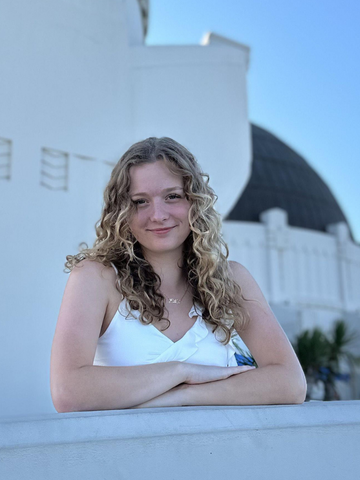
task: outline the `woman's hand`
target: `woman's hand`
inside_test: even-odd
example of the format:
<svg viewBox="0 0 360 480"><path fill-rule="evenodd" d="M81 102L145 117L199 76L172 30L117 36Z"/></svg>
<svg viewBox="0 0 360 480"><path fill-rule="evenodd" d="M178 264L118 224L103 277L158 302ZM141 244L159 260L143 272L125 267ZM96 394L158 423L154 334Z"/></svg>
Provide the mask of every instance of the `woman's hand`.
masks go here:
<svg viewBox="0 0 360 480"><path fill-rule="evenodd" d="M226 367L203 365L188 363L184 363L185 374L185 378L184 383L193 385L198 384L216 381L225 379L233 375L239 374L255 368L251 366L242 366Z"/></svg>

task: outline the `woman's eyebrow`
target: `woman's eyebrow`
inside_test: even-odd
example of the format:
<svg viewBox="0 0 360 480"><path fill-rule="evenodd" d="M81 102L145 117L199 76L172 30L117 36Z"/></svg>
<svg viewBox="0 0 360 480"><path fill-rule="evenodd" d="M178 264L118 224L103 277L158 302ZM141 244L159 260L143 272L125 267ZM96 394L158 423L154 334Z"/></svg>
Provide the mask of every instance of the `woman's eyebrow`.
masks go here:
<svg viewBox="0 0 360 480"><path fill-rule="evenodd" d="M164 193L175 190L184 190L183 187L177 186L173 186L175 187L169 187L162 190L161 193ZM148 195L148 193L144 192L137 192L139 193L135 193L131 194L131 196L142 195Z"/></svg>

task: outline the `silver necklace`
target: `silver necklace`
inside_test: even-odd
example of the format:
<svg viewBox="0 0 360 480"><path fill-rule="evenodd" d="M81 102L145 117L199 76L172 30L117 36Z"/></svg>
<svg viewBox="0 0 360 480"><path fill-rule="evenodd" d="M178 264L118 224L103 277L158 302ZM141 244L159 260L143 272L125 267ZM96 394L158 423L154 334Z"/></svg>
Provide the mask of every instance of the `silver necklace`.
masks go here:
<svg viewBox="0 0 360 480"><path fill-rule="evenodd" d="M183 295L180 299L176 298L169 298L167 297L168 302L171 304L180 304L188 290L189 286L189 284L188 284Z"/></svg>

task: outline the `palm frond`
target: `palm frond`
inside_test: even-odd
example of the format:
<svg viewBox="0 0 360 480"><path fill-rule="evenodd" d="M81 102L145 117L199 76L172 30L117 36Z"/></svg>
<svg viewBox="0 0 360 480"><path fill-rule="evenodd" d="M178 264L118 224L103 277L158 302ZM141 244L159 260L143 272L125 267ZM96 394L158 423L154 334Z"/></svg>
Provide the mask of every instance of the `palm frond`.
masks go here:
<svg viewBox="0 0 360 480"><path fill-rule="evenodd" d="M312 330L306 330L297 336L293 345L294 350L304 371L305 375L315 383L319 381L324 382L325 392L324 400L340 399L335 387L335 380L349 381L351 376L339 372L340 359L344 359L349 363L356 365L360 365L360 357L353 355L348 349L349 345L358 338L358 334L354 331L350 331L344 320L339 320L334 323L332 331L327 336L318 326Z"/></svg>

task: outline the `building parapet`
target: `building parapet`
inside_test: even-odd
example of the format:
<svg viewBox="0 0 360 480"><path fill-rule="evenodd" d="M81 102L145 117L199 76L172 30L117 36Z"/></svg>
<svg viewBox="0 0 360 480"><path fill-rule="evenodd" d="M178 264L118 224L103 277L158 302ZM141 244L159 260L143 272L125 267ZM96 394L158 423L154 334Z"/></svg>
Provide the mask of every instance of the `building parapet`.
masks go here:
<svg viewBox="0 0 360 480"><path fill-rule="evenodd" d="M357 479L360 465L358 450L360 435L360 401L342 401L338 402L309 402L299 405L245 406L197 406L170 408L129 409L113 411L79 412L3 419L0 423L0 477L8 480L24 478L28 480L85 478L89 480L103 478L142 479L218 479L227 476L249 476L254 479L273 479L336 478Z"/></svg>

